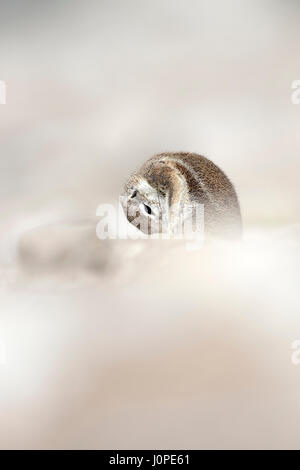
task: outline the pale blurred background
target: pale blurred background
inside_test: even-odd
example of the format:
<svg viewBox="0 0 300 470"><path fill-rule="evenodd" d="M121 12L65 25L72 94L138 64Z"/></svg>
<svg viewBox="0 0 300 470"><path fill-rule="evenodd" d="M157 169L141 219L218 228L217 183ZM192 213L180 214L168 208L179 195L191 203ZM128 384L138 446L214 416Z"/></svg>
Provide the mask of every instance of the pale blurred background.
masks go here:
<svg viewBox="0 0 300 470"><path fill-rule="evenodd" d="M300 337L299 287L299 199L300 107L291 103L292 82L300 78L300 3L296 0L159 0L68 1L0 0L0 79L7 83L7 105L0 105L0 229L1 278L0 339L7 347L7 363L0 365L0 448L300 448L300 368L291 363L291 343ZM153 153L178 150L198 152L212 159L230 176L239 193L245 228L245 243L241 246L204 249L193 255L175 247L153 247L123 242L98 244L94 229L65 226L30 234L19 264L19 243L28 228L69 214L92 218L101 202L114 202L129 173Z"/></svg>

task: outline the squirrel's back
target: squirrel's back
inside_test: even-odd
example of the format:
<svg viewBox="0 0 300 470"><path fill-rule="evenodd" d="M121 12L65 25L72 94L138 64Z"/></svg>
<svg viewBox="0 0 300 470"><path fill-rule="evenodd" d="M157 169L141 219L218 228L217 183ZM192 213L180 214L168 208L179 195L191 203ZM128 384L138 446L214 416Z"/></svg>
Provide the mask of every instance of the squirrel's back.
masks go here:
<svg viewBox="0 0 300 470"><path fill-rule="evenodd" d="M173 185L172 191L183 191L183 186L185 189L185 202L204 204L205 228L206 233L210 233L216 235L227 235L235 237L240 237L242 230L242 223L239 203L237 194L232 183L222 170L210 160L203 156L193 153L178 152L174 153L167 152L156 155L146 161L139 171L151 184L156 184L159 175L158 166L161 162L171 170L168 176L168 184L172 186L172 180L179 176L185 185ZM172 170L174 177L172 178Z"/></svg>

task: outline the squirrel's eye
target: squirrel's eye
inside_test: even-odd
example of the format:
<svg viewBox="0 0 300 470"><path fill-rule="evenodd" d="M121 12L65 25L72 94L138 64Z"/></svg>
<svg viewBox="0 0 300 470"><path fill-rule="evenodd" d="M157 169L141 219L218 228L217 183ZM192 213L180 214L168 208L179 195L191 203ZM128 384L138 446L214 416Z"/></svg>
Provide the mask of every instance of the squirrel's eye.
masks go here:
<svg viewBox="0 0 300 470"><path fill-rule="evenodd" d="M131 198L132 198L136 197L137 193L137 190L134 190L131 196Z"/></svg>
<svg viewBox="0 0 300 470"><path fill-rule="evenodd" d="M149 216L152 212L151 208L147 205L145 203L144 206L145 210Z"/></svg>

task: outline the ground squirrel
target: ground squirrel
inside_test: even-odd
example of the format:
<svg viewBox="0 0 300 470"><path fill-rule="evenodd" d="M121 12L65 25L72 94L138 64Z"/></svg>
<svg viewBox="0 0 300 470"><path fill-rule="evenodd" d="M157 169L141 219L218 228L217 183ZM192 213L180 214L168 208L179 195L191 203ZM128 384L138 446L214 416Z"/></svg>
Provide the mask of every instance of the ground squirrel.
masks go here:
<svg viewBox="0 0 300 470"><path fill-rule="evenodd" d="M172 232L179 222L184 205L191 205L204 207L204 234L229 238L240 238L242 230L242 224L239 204L236 192L231 182L221 169L208 159L195 153L177 152L179 153L162 153L154 156L147 160L138 171L134 172L126 183L121 199L122 205L128 220L144 232L153 234L167 231ZM163 214L168 214L167 227L163 226L162 220ZM138 226L135 220L139 220Z"/></svg>

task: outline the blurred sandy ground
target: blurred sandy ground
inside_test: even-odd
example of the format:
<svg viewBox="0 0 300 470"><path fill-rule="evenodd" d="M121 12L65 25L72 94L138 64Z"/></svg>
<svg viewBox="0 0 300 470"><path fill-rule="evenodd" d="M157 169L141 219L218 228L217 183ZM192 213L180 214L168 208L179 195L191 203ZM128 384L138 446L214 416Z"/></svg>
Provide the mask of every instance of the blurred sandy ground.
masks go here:
<svg viewBox="0 0 300 470"><path fill-rule="evenodd" d="M291 83L299 77L300 4L296 1L98 1L0 1L0 79L7 83L7 105L0 105L1 277L0 340L7 345L7 364L0 366L0 448L299 448L300 414L300 368L291 363L291 343L300 337L299 298L299 196L300 106L291 105ZM95 227L61 224L48 230L45 220L70 214L92 218L99 203L115 201L126 176L149 155L166 150L193 150L214 159L232 178L240 196L245 226L245 240L240 246L210 246L195 253L177 246L114 241L100 244L95 237ZM19 235L24 231L25 247L19 246ZM26 232L37 223L43 225L38 231ZM22 264L13 257L22 254Z"/></svg>

